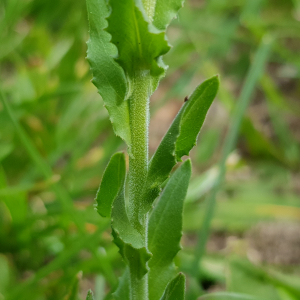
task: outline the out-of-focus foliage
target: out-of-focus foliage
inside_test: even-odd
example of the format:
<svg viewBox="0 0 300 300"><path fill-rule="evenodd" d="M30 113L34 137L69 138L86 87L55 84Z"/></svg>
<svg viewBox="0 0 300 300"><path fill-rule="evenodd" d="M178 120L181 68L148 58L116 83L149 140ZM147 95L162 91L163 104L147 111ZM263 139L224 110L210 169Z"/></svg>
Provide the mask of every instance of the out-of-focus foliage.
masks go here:
<svg viewBox="0 0 300 300"><path fill-rule="evenodd" d="M299 88L300 60L300 3L296 0L190 0L170 28L168 35L173 46L165 61L170 67L158 91L154 94L151 105L153 118L150 129L150 151L154 147L185 97L203 79L219 73L222 79L219 94L200 135L197 149L191 154L197 162L185 207L183 249L177 259L177 266L186 271L192 259L196 233L201 226L205 197L214 184L217 172L216 167L230 120L230 114L238 98L255 52L262 38L271 37L274 41L266 70L262 73L241 127L237 147L228 158L226 180L217 198L217 209L213 222L213 231L207 247L208 251L202 262L202 286L207 291L225 291L241 294L247 294L260 299L296 300L300 297L299 285L300 244L298 223L300 218L299 188L300 184L299 166L300 120ZM93 202L104 168L111 154L124 148L120 139L114 136L102 101L90 82L91 74L85 57L88 34L85 1L4 0L0 2L0 87L4 102L0 103L0 299L70 299L79 270L83 271L78 297L85 298L89 287L95 291L95 299L103 299L104 291L114 289L123 264L109 238L109 224L94 211ZM192 288L192 281L188 277L187 286Z"/></svg>

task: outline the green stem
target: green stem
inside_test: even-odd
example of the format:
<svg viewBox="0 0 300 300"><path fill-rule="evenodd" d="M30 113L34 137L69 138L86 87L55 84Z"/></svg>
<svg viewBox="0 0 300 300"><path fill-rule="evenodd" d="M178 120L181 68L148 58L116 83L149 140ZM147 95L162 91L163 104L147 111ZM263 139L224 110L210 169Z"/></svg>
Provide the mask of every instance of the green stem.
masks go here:
<svg viewBox="0 0 300 300"><path fill-rule="evenodd" d="M144 238L146 249L147 247L147 216L144 216L142 220L140 219L141 213L142 200L141 197L144 183L146 179L148 168L148 138L149 116L150 79L150 74L140 72L132 79L132 95L129 102L130 108L130 118L131 144L129 162L129 215L133 225L141 234ZM148 278L147 273L143 278L139 279L131 271L131 300L148 300Z"/></svg>
<svg viewBox="0 0 300 300"><path fill-rule="evenodd" d="M139 279L131 272L130 271L131 290L131 296L130 300L148 300L148 275L146 274L143 278Z"/></svg>

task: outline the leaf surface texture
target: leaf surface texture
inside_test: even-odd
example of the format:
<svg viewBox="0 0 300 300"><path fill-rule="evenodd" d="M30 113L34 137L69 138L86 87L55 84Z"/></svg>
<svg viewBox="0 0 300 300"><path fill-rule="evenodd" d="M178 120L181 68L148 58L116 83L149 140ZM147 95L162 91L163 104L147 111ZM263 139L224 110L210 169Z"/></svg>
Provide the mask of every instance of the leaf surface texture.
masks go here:
<svg viewBox="0 0 300 300"><path fill-rule="evenodd" d="M184 300L185 298L185 276L181 273L179 273L168 285L161 299L159 300Z"/></svg>
<svg viewBox="0 0 300 300"><path fill-rule="evenodd" d="M105 0L87 0L87 7L89 22L90 38L87 43L88 47L87 56L93 75L92 81L97 88L99 93L102 97L109 114L115 133L119 136L130 146L130 128L125 124L129 124L129 112L128 101L125 101L128 90L127 82L124 71L114 59L117 54L117 48L110 42L111 38L110 34L104 30L108 24L106 19L109 14L109 9Z"/></svg>
<svg viewBox="0 0 300 300"><path fill-rule="evenodd" d="M120 152L113 155L110 160L106 168L99 188L96 197L97 206L97 210L100 215L104 217L110 217L111 213L112 206L114 201L117 197L124 185L125 178L126 174L126 166L125 157L124 153Z"/></svg>
<svg viewBox="0 0 300 300"><path fill-rule="evenodd" d="M149 275L149 295L151 300L159 300L169 281L175 274L175 268L173 260L177 253L181 249L180 245L180 241L182 234L182 222L183 204L187 191L191 174L191 164L190 160L186 160L173 174L167 184L161 196L150 217L149 224L149 236L148 245L149 249L153 256L149 262L149 266L150 270Z"/></svg>

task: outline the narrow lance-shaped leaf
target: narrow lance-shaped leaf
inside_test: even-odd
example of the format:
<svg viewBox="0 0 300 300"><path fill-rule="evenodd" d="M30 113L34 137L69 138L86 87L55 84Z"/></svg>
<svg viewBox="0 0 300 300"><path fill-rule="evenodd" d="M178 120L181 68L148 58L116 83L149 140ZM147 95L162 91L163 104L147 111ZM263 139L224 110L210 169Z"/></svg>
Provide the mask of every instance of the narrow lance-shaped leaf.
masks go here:
<svg viewBox="0 0 300 300"><path fill-rule="evenodd" d="M191 164L190 160L186 160L173 174L167 184L161 196L150 217L148 233L148 247L153 256L149 263L149 295L151 300L159 300L168 283L175 275L175 268L173 260L180 248L180 241L182 234L182 220L183 204L187 191L191 174Z"/></svg>
<svg viewBox="0 0 300 300"><path fill-rule="evenodd" d="M170 47L165 39L165 32L160 32L153 26L147 22L148 18L143 6L141 0L110 0L109 4L110 4L112 11L108 19L109 26L108 26L107 30L112 36L112 42L118 47L118 56L116 56L116 60L122 67L127 75L132 79L140 72L148 71L152 77L152 93L157 85L159 78L164 75L165 71L164 66L158 58L169 51Z"/></svg>
<svg viewBox="0 0 300 300"><path fill-rule="evenodd" d="M203 82L202 84L198 86L189 98L188 103L183 114L180 126L180 133L178 138L176 142L176 155L178 161L181 157L185 155L189 155L190 150L196 145L197 138L201 128L204 122L207 112L217 93L219 86L219 80L218 76L216 76Z"/></svg>
<svg viewBox="0 0 300 300"><path fill-rule="evenodd" d="M160 300L184 300L185 298L185 276L181 273L179 273L168 285L163 295Z"/></svg>
<svg viewBox="0 0 300 300"><path fill-rule="evenodd" d="M219 83L218 77L216 76L205 81L200 85L196 89L192 94L187 102L183 106L175 118L173 122L150 161L146 184L145 184L143 200L145 201L145 209L143 213L147 212L150 208L153 202L159 194L161 185L168 177L172 169L181 157L188 154L195 144L209 108L217 92Z"/></svg>
<svg viewBox="0 0 300 300"><path fill-rule="evenodd" d="M87 0L87 7L89 22L90 38L87 43L88 47L87 58L89 62L93 76L92 81L97 88L102 97L109 114L115 133L123 139L129 147L131 138L129 125L129 112L128 101L125 101L128 92L127 87L127 83L124 71L115 61L113 57L117 55L117 48L110 42L111 36L104 30L107 26L107 18L109 14L109 10L107 6L106 0Z"/></svg>
<svg viewBox="0 0 300 300"><path fill-rule="evenodd" d="M113 203L123 188L126 174L126 166L125 157L124 153L120 152L113 155L110 160L106 168L99 188L96 197L97 206L97 210L100 215L104 217L110 217Z"/></svg>

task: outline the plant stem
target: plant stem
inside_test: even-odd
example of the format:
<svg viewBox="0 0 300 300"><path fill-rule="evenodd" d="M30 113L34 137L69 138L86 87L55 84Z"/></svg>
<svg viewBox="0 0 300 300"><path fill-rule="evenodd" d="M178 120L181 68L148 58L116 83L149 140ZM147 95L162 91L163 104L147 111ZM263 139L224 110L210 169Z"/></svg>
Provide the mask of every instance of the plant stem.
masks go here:
<svg viewBox="0 0 300 300"><path fill-rule="evenodd" d="M131 293L130 300L148 300L148 274L144 275L144 277L140 279L138 279L135 275L130 272Z"/></svg>
<svg viewBox="0 0 300 300"><path fill-rule="evenodd" d="M131 141L131 145L129 161L129 215L134 227L140 232L144 239L146 249L147 247L147 216L144 216L142 220L140 220L142 201L141 197L144 183L146 179L148 168L148 138L149 116L150 77L149 73L140 72L132 79L132 95L129 101L130 109L130 119ZM148 300L148 275L146 274L143 278L139 279L135 275L131 273L131 300Z"/></svg>

